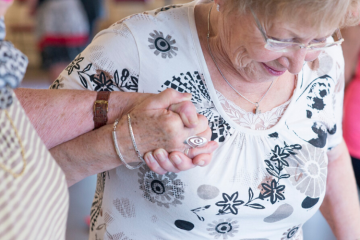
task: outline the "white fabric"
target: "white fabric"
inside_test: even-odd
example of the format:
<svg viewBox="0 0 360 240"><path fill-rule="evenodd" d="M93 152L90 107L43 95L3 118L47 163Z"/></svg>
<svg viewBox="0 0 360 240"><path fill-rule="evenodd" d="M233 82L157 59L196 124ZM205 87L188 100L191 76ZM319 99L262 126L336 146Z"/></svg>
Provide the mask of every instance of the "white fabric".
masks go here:
<svg viewBox="0 0 360 240"><path fill-rule="evenodd" d="M343 85L339 80L344 68L342 53L340 47L334 47L322 53L314 63L305 63L299 75L296 88L289 104L275 119L266 121L273 126L263 130L252 129L237 123L224 107L223 97L216 93L202 53L194 22L194 2L181 6L173 6L131 16L114 24L110 28L99 33L88 48L61 74L56 86L62 88L157 93L170 87L182 92L191 92L197 111L207 117L212 131L212 139L220 143L209 166L203 168L199 167L178 174L170 173L160 176L145 167L132 171L123 166L99 175L97 188L91 213L90 239L132 239L136 240L151 239L238 239L269 240L302 239L301 226L319 209L325 193L328 160L326 154L327 150L339 144L342 139L341 125Z"/></svg>

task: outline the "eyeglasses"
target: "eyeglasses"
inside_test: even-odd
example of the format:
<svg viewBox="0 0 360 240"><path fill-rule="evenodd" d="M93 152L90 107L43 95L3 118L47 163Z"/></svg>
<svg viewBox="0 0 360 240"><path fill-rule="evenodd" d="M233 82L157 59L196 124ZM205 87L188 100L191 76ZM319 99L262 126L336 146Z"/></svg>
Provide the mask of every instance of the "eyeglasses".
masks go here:
<svg viewBox="0 0 360 240"><path fill-rule="evenodd" d="M258 19L252 9L251 10L251 11L253 15L256 22L258 28L263 36L266 43L265 46L266 49L277 52L288 52L295 51L301 49L306 49L308 53L309 52L324 50L325 49L334 46L339 46L344 40L342 37L340 30L338 29L333 33L334 42L326 42L326 39L322 42L305 45L300 43L279 41L274 39L269 38L266 34Z"/></svg>

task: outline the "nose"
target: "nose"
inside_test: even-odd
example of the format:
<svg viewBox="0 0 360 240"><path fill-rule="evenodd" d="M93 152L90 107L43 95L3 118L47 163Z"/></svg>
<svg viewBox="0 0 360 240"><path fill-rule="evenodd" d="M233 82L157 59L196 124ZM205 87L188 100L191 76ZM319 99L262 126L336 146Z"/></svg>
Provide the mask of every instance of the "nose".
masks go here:
<svg viewBox="0 0 360 240"><path fill-rule="evenodd" d="M315 59L316 59L319 54L320 53L314 52L309 52L305 49L298 49L298 50L291 52L285 53L282 57L278 59L278 62L285 67L286 67L289 72L293 74L298 74L301 70L305 61L311 61Z"/></svg>

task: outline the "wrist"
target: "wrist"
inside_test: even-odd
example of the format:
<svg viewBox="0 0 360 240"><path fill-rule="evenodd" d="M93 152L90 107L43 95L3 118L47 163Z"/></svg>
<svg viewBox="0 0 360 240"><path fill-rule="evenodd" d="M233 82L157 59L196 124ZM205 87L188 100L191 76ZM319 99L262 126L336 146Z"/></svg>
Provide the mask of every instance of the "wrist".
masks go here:
<svg viewBox="0 0 360 240"><path fill-rule="evenodd" d="M147 98L152 94L143 93L139 93L117 92L112 92L109 99L108 104L109 109L108 110L108 124L110 124L114 123L115 119L120 118L121 118L125 115L126 116L135 106L139 104Z"/></svg>

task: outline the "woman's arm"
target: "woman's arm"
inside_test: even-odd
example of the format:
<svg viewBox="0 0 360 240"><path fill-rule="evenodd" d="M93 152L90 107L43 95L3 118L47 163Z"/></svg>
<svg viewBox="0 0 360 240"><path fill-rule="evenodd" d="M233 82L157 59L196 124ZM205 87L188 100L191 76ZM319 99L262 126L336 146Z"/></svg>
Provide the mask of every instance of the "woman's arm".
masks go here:
<svg viewBox="0 0 360 240"><path fill-rule="evenodd" d="M338 240L360 239L360 210L356 184L349 154L344 141L342 143L328 153L329 160L328 171L327 186L325 198L320 208L323 215L327 221Z"/></svg>
<svg viewBox="0 0 360 240"><path fill-rule="evenodd" d="M26 113L41 138L44 142L48 149L70 140L78 136L90 131L94 128L93 115L93 106L97 96L97 92L82 90L49 90L27 89L21 88L14 91ZM109 101L108 124L113 123L116 118L127 112L137 104L148 98L151 94L130 93L120 92L111 92Z"/></svg>
<svg viewBox="0 0 360 240"><path fill-rule="evenodd" d="M210 138L211 132L209 128L205 117L199 115L199 121L195 128L189 128L185 127L182 119L179 114L167 109L170 105L175 104L179 100L186 100L188 94L179 93L171 89L169 89L159 94L152 96L145 101L135 107L131 112L132 126L138 148L142 154L159 148L163 148L167 151L164 161L154 159L152 162L150 156L146 155L145 160L150 169L161 174L167 171L177 171L190 169L198 165L205 166L211 161L211 154L217 146L217 142L210 142L204 147L189 150L189 156L195 159L190 159L182 153L188 146L183 143L187 137L195 135ZM111 134L113 130L112 125L107 125L99 129L85 134L51 149L51 153L65 173L69 186L86 177L97 173L109 170L122 164L116 154ZM130 136L126 114L120 120L116 130L120 152L128 163L140 161L135 153ZM195 111L195 108L191 110L184 109L180 111ZM181 162L176 162L176 157L182 160ZM180 110L184 106L179 106ZM168 157L167 152L171 152ZM203 164L199 163L203 160Z"/></svg>

